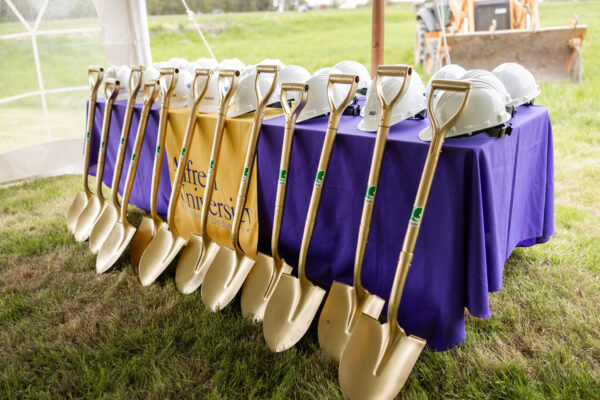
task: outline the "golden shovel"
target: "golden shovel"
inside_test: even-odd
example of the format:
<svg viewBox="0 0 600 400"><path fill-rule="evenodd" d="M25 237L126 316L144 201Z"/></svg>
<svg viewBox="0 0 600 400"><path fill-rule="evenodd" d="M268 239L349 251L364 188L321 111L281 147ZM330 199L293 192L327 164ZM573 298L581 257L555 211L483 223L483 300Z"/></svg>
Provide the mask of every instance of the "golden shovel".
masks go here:
<svg viewBox="0 0 600 400"><path fill-rule="evenodd" d="M105 202L101 213L93 227L89 239L89 245L92 253L96 254L118 218L120 208L118 196L118 188L122 173L124 156L127 145L135 101L138 92L142 84L142 75L144 71L144 66L132 66L129 81L129 96L124 117L122 131L115 163L111 190L111 202Z"/></svg>
<svg viewBox="0 0 600 400"><path fill-rule="evenodd" d="M96 180L96 193L88 198L87 204L79 216L75 225L74 235L77 242L83 242L88 238L106 200L102 192L103 177L106 151L106 146L110 126L112 106L118 95L120 82L111 78L105 80L105 106L101 136L101 141L98 154Z"/></svg>
<svg viewBox="0 0 600 400"><path fill-rule="evenodd" d="M159 89L159 80L149 80L144 83L143 92L143 106L132 152L125 183L119 217L101 246L96 261L96 269L97 273L102 273L108 270L119 258L126 248L135 233L136 229L128 220L127 215L127 209L133 186L139 160L139 156L145 135L149 115L151 107L158 95Z"/></svg>
<svg viewBox="0 0 600 400"><path fill-rule="evenodd" d="M236 203L232 225L231 234L233 249L220 246L215 252L213 258L206 263L208 267L201 290L202 302L209 308L214 311L220 310L227 306L239 291L254 264L255 260L246 254L239 243L239 232L246 202L250 179L256 156L256 151L261 128L268 101L277 86L277 79L280 67L268 65L256 65L255 87L257 107L255 112ZM266 93L260 93L260 76L264 73L272 74L272 83Z"/></svg>
<svg viewBox="0 0 600 400"><path fill-rule="evenodd" d="M150 201L150 210L151 218L143 217L141 222L132 240L130 253L131 263L137 266L144 250L158 229L166 224L158 214L157 207L157 198L163 161L164 150L164 146L166 135L166 127L171 96L176 86L179 74L178 68L161 68L159 80L160 84L161 105L157 137L155 157L153 168Z"/></svg>
<svg viewBox="0 0 600 400"><path fill-rule="evenodd" d="M100 87L103 77L103 68L99 66L90 66L88 69L88 78L90 89L90 99L88 105L86 132L84 140L84 158L83 181L83 191L78 192L67 213L66 220L66 224L70 231L74 233L77 220L79 216L87 204L88 200L92 195L88 182L90 155L90 149L91 141L90 137L95 116L95 108L98 88Z"/></svg>
<svg viewBox="0 0 600 400"><path fill-rule="evenodd" d="M210 238L207 233L208 214L214 188L222 139L230 100L238 86L240 71L236 70L219 70L219 90L221 99L216 127L212 146L205 187L201 212L200 235L192 234L183 252L178 261L175 277L176 286L179 291L185 294L189 294L196 290L203 282L207 267L214 257L219 245Z"/></svg>
<svg viewBox="0 0 600 400"><path fill-rule="evenodd" d="M291 275L283 274L280 278L266 307L264 316L263 333L268 346L271 350L279 352L289 349L304 336L316 314L326 291L309 281L306 275L306 260L316 220L323 187L330 158L342 113L354 97L359 79L357 75L339 74L331 74L328 83L328 99L330 110L329 120L311 196L308 212L301 243L298 265L298 278ZM334 102L334 84L348 84L350 88L344 100L337 107Z"/></svg>
<svg viewBox="0 0 600 400"><path fill-rule="evenodd" d="M404 286L410 266L424 210L426 205L445 135L464 111L470 96L472 83L464 81L433 80L428 103L428 113L434 134L429 148L401 252L388 304L387 323L381 325L378 320L366 314L361 313L341 357L339 371L339 381L343 394L350 399L392 399L399 393L426 343L425 340L412 335L407 336L397 321L397 315ZM441 90L464 93L463 101L460 107L445 124L440 127L433 109L434 90Z"/></svg>
<svg viewBox="0 0 600 400"><path fill-rule="evenodd" d="M354 287L334 280L320 316L318 326L318 338L320 346L335 360L339 360L358 317L363 312L374 319L378 318L385 303L379 296L373 295L364 288L361 280L363 263L369 235L376 193L387 137L389 132L391 112L408 88L410 83L412 68L408 66L390 66L378 66L376 80L376 88L381 108L380 121L375 143L364 201L358 237L354 268ZM402 87L389 103L384 98L382 85L384 77L403 77Z"/></svg>
<svg viewBox="0 0 600 400"><path fill-rule="evenodd" d="M309 85L297 83L283 83L281 89L281 102L285 116L285 125L276 197L273 220L273 229L271 239L271 256L259 252L256 257L256 261L243 286L241 294L241 304L242 314L255 322L259 322L263 320L265 308L282 273L290 274L293 269L280 256L278 248L283 216L291 151L296 120L307 102ZM293 107L288 106L287 92L298 92L297 101Z"/></svg>
<svg viewBox="0 0 600 400"><path fill-rule="evenodd" d="M172 187L168 211L168 227L161 226L142 254L139 266L139 275L143 285L149 285L165 270L187 241L177 230L174 221L174 217L182 186L184 174L189 157L189 149L194 136L199 106L205 96L212 73L211 69L196 69L193 84L193 102L183 142L179 161ZM199 86L201 76L205 78L203 85Z"/></svg>

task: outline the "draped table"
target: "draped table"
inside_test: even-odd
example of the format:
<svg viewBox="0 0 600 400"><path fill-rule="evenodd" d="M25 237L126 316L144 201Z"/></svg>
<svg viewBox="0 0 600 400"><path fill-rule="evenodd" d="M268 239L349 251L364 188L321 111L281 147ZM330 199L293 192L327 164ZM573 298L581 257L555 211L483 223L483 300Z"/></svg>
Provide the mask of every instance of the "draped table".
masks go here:
<svg viewBox="0 0 600 400"><path fill-rule="evenodd" d="M514 248L547 242L554 232L554 184L552 130L548 110L540 106L520 106L512 120L513 132L500 140L483 135L447 139L444 145L426 209L399 310L399 322L406 332L426 339L431 349L444 350L460 344L465 338L465 307L471 315L482 318L491 318L487 293L501 290L504 263ZM335 279L351 285L360 218L375 136L357 129L360 117L344 115L341 120L325 183L320 207L307 261L307 276L327 289ZM364 288L388 300L399 254L429 145L418 138L418 132L429 124L428 120L408 119L391 128L384 157L362 276ZM280 241L280 252L289 264L296 267L303 229L315 174L328 118L324 115L296 125L289 172L285 211ZM257 157L258 250L270 254L270 240L284 124L284 116L263 121ZM149 210L149 195L159 109L154 107L151 112L131 202L144 210ZM114 105L103 181L110 186L125 106L123 101ZM158 200L158 211L165 216L171 191L168 166L164 161ZM98 101L94 125L90 173L94 176L104 102ZM141 108L138 104L134 113L126 160L130 155ZM125 168L118 191L122 192L126 172ZM226 168L227 160L221 158L221 168Z"/></svg>

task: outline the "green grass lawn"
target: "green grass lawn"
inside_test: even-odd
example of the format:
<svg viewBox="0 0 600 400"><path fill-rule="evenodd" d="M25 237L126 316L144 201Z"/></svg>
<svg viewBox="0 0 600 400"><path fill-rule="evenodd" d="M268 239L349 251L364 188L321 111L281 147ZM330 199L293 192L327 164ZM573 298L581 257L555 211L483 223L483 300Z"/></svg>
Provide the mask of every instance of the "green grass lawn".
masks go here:
<svg viewBox="0 0 600 400"><path fill-rule="evenodd" d="M247 398L316 399L342 398L337 381L337 367L318 347L315 326L295 348L281 354L270 353L263 340L261 328L242 319L238 300L220 313L213 313L202 307L199 291L186 297L175 290L172 267L151 287L140 286L136 271L125 258L108 273L97 276L87 244L77 244L63 223L66 210L80 186L80 177L69 176L31 181L0 188L0 398L186 398L243 399ZM410 399L444 398L477 399L600 399L600 131L600 2L541 3L542 26L566 24L574 11L589 28L583 48L583 84L544 84L537 103L550 108L555 144L556 234L548 244L515 250L505 265L503 290L490 296L492 319L467 318L467 340L455 349L444 352L423 352L400 397ZM271 14L262 13L200 16L201 23L210 28L209 40L219 58L238 57L248 64L276 56L286 63L298 63L312 70L349 58L369 64L370 16L368 8L351 11ZM185 16L150 18L151 44L155 61L178 55L191 59L207 55L196 33L189 30ZM414 23L409 6L387 7L386 63L411 63ZM98 57L98 49L91 46L65 65L62 76L49 78L50 85L84 84L85 66ZM14 85L26 77L14 66L22 53L14 52L0 55L0 97L14 93ZM10 120L18 130L20 117L35 108L34 102L13 107L0 106L2 127ZM73 114L83 113L83 108L75 103L63 106ZM14 27L0 25L0 33L13 32Z"/></svg>

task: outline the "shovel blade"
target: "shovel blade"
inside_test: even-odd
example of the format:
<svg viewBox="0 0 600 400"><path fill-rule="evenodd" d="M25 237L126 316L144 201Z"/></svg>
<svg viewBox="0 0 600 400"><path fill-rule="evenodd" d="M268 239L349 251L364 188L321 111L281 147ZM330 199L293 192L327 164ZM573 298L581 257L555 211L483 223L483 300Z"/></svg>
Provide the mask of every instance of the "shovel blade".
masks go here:
<svg viewBox="0 0 600 400"><path fill-rule="evenodd" d="M336 281L332 285L319 318L318 329L318 338L320 347L334 360L339 361L355 325L356 319L360 313L364 313L377 320L385 303L383 299L375 295L368 295L361 300L357 300L354 287Z"/></svg>
<svg viewBox="0 0 600 400"><path fill-rule="evenodd" d="M111 203L106 202L104 207L98 219L92 228L89 239L89 246L92 253L96 254L106 239L112 228L117 221L118 217L118 213L116 207Z"/></svg>
<svg viewBox="0 0 600 400"><path fill-rule="evenodd" d="M185 243L184 239L175 235L165 227L161 227L145 249L140 260L139 267L139 277L143 286L147 286L153 283L168 266Z"/></svg>
<svg viewBox="0 0 600 400"><path fill-rule="evenodd" d="M138 266L144 251L154 236L156 231L156 227L153 219L147 217L143 217L141 222L133 239L131 245L130 257L132 265Z"/></svg>
<svg viewBox="0 0 600 400"><path fill-rule="evenodd" d="M96 269L97 273L101 273L105 272L115 264L125 250L135 233L136 229L130 224L117 223L111 230L103 244L99 250L96 260Z"/></svg>
<svg viewBox="0 0 600 400"><path fill-rule="evenodd" d="M67 213L66 218L66 225L73 234L75 231L75 227L79 216L85 207L88 201L88 197L85 192L79 191L76 195Z"/></svg>
<svg viewBox="0 0 600 400"><path fill-rule="evenodd" d="M263 324L263 333L268 346L272 351L279 352L289 349L299 341L307 331L317 312L325 294L325 290L308 282L303 286L298 278L288 275L282 275L266 307Z"/></svg>
<svg viewBox="0 0 600 400"><path fill-rule="evenodd" d="M202 236L192 234L183 252L178 261L176 269L175 278L176 286L179 291L184 294L191 294L201 286L204 280L206 274L207 268L214 258L219 248L218 244L209 240L205 243Z"/></svg>
<svg viewBox="0 0 600 400"><path fill-rule="evenodd" d="M271 296L273 289L277 284L282 273L290 274L292 269L289 265L283 264L279 270L276 264L276 260L270 256L259 252L256 257L256 261L243 285L241 295L241 308L243 316L256 323L263 321L266 306Z"/></svg>
<svg viewBox="0 0 600 400"><path fill-rule="evenodd" d="M255 260L235 251L221 246L215 255L212 263L208 269L202 286L201 293L202 300L205 305L213 311L223 310L233 299L239 291L255 262Z"/></svg>
<svg viewBox="0 0 600 400"><path fill-rule="evenodd" d="M351 399L392 399L399 393L411 372L426 343L423 339L412 336L406 336L403 332L394 342L389 344L389 330L387 324L382 324L365 314L361 314L359 317L340 360L339 373L340 386L344 395Z"/></svg>
<svg viewBox="0 0 600 400"><path fill-rule="evenodd" d="M94 196L90 196L85 207L79 216L76 223L74 235L76 240L81 243L88 239L95 221L99 215L102 209L102 205L98 197Z"/></svg>

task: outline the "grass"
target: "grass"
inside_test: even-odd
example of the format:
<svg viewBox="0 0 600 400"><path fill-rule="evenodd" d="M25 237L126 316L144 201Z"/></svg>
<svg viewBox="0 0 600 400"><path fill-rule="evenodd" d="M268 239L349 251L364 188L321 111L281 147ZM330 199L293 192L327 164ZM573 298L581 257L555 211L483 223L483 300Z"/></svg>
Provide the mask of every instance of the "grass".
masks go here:
<svg viewBox="0 0 600 400"><path fill-rule="evenodd" d="M78 177L67 176L31 181L0 188L0 398L177 398L190 397L216 399L267 398L330 399L342 398L337 382L337 368L318 347L315 326L296 347L280 355L269 352L262 338L261 328L242 319L238 301L217 315L203 308L198 293L183 297L174 288L172 268L151 287L140 287L135 269L124 258L109 273L97 276L87 245L76 244L64 225L64 214L81 183ZM549 108L553 122L555 158L556 235L545 245L515 250L505 265L503 290L491 295L492 319L467 318L467 340L449 352L423 352L400 397L410 399L443 398L480 399L600 399L600 205L600 157L600 77L600 27L600 2L571 3L541 3L540 9L543 26L563 24L574 11L590 27L583 47L584 73L582 85L544 84L537 102ZM200 17L216 34L208 39L220 58L236 56L250 64L275 55L287 63L299 63L313 70L350 57L367 64L369 44L369 10L358 11L269 14L238 14ZM155 60L184 55L189 59L207 55L183 16L150 18L152 48ZM408 6L387 8L386 58L387 62L411 62L413 21ZM4 75L0 80L0 98L13 82ZM13 65L0 56L0 66ZM87 52L80 54L85 66Z"/></svg>

